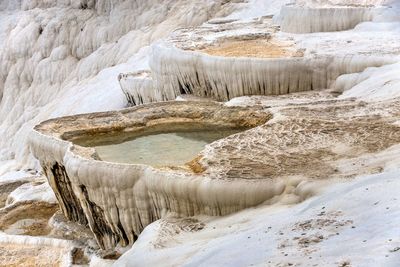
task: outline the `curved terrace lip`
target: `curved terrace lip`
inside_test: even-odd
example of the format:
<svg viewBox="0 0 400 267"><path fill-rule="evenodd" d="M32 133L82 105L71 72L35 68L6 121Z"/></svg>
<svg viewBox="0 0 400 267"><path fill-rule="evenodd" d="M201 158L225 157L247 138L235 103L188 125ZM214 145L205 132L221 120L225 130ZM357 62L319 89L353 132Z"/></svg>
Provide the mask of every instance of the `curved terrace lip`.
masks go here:
<svg viewBox="0 0 400 267"><path fill-rule="evenodd" d="M182 53L184 53L188 55L193 55L199 57L204 57L210 59L219 59L247 61L255 63L256 62L260 63L271 62L281 62L296 61L300 61L305 59L308 58L303 56L299 57L294 56L276 57L266 57L244 56L229 56L215 55L209 54L201 50L195 50L183 49L178 47L174 44L168 44L164 42L159 42L158 45L162 45L167 48L171 48L176 49Z"/></svg>
<svg viewBox="0 0 400 267"><path fill-rule="evenodd" d="M248 95L279 95L298 92L317 90L328 88L335 82L336 78L343 74L354 73L362 71L369 67L377 67L387 64L395 63L399 57L387 54L376 56L362 53L350 54L344 51L334 55L328 51L317 54L306 53L303 57L279 58L224 57L210 55L200 52L179 48L175 42L160 41L152 45L152 55L149 63L154 79L154 88L158 91L158 96L152 96L147 101L174 99L183 92L202 97L210 97L218 101L228 101L236 97ZM134 103L140 102L140 95L148 95L134 89L131 93L126 93L129 99L134 99Z"/></svg>
<svg viewBox="0 0 400 267"><path fill-rule="evenodd" d="M326 60L339 59L343 58L344 59L349 58L351 54L341 54L333 56L326 54L319 55L311 54L313 55L304 54L301 56L270 57L263 57L241 56L227 56L215 55L209 54L200 50L196 50L184 49L179 47L174 43L164 41L160 41L153 44L152 47L153 51L156 50L160 50L160 46L164 51L169 49L174 50L179 53L186 56L190 56L199 57L195 60L201 60L203 64L208 64L213 63L213 60L224 60L233 64L241 64L247 62L253 64L265 65L265 63L288 63L299 62L297 63L306 62L317 62ZM358 57L363 59L374 58L385 60L389 60L389 62L384 64L393 64L399 57L395 55L387 55L375 56L359 54L353 57ZM302 47L294 47L300 51L305 52ZM194 62L198 63L197 61Z"/></svg>

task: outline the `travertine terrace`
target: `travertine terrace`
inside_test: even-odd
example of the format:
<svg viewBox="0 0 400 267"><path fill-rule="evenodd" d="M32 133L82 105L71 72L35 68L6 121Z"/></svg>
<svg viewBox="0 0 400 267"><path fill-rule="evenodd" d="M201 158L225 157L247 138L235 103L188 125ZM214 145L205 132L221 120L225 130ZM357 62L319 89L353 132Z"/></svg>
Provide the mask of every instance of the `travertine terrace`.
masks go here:
<svg viewBox="0 0 400 267"><path fill-rule="evenodd" d="M0 0L0 265L119 266L377 266L399 266L400 241L397 234L400 221L398 197L400 160L400 0L189 0L46 0Z"/></svg>
<svg viewBox="0 0 400 267"><path fill-rule="evenodd" d="M289 118L268 123L271 116L269 111L258 108L225 107L220 104L209 102L171 102L152 104L120 111L67 117L48 121L37 126L31 140L31 149L40 162L61 205L63 212L69 219L82 223L88 222L101 247L110 249L119 243L123 245L132 244L145 226L158 219L167 211L185 216L204 215L223 215L281 197L291 198L294 203L313 195L312 183L324 182L327 177L335 178L352 177L357 174L379 172L382 167L380 162L370 163L366 169L360 161L365 154L377 154L400 142L399 126L392 124L400 118L398 111L390 117L382 116L380 107L356 101L340 101L322 98L318 101L279 108L279 114ZM207 146L204 151L185 166L171 166L159 169L144 165L110 163L99 160L94 149L81 147L72 142L82 143L84 139L105 141L117 133L142 135L147 132L202 127L256 127L217 141ZM394 111L399 107L399 102L392 102Z"/></svg>
<svg viewBox="0 0 400 267"><path fill-rule="evenodd" d="M109 250L119 244L123 246L132 244L144 228L167 212L174 212L182 216L207 215L223 215L266 202L272 203L284 197L294 204L314 194L313 184L324 183L327 177L334 178L352 177L364 173L375 173L381 170L380 162L371 162L367 169L360 162L364 154L379 154L400 141L399 128L394 123L398 118L398 113L383 117L379 105L369 105L353 99L337 100L334 96L343 90L338 83L333 92L305 93L306 101L290 106L290 97L275 98L276 107L260 105L246 107L226 106L212 101L226 101L236 97L250 95L283 95L332 87L341 74L360 72L369 67L377 67L398 61L399 44L388 47L384 54L375 55L374 45L355 53L348 48L357 46L363 39L353 42L351 33L332 44L330 35L317 36L325 45L316 52L299 38L281 34L270 16L255 22L238 22L234 20L213 20L195 29L180 29L164 41L153 44L149 70L119 75L118 79L130 106L175 99L178 95L191 95L212 99L193 102L169 102L146 105L120 111L73 116L47 121L37 126L30 140L32 152L39 161L60 203L63 212L70 220L89 225L101 247ZM186 127L194 129L208 127L256 127L228 137L207 145L203 151L184 166L168 166L161 168L135 164L121 164L102 161L93 148L79 146L86 140L112 140L114 135L143 135L150 132L165 132ZM349 7L342 10L369 10L373 7ZM291 11L289 6L282 9L281 16ZM345 42L349 47L342 48L339 42ZM390 104L395 109L399 106L396 101ZM359 22L353 22L345 26L350 28ZM399 40L397 35L388 40Z"/></svg>
<svg viewBox="0 0 400 267"><path fill-rule="evenodd" d="M133 243L145 226L158 219L167 211L171 211L192 216L196 214L221 215L256 205L281 193L282 185L274 186L267 182L249 183L240 178L234 183L226 182L222 179L213 181L212 177L201 175L205 171L195 158L185 166L169 166L159 169L144 165L120 164L101 161L93 148L76 145L70 142L82 143L86 140L108 140L116 134L131 135L142 135L153 132L167 132L173 130L193 130L207 128L233 128L254 127L264 123L270 119L271 115L260 108L229 108L217 103L199 102L171 102L133 108L119 111L68 117L48 121L37 126L31 140L31 150L39 160L66 217L82 224L88 223L102 248L111 249L119 243L125 246ZM242 189L247 184L247 190Z"/></svg>

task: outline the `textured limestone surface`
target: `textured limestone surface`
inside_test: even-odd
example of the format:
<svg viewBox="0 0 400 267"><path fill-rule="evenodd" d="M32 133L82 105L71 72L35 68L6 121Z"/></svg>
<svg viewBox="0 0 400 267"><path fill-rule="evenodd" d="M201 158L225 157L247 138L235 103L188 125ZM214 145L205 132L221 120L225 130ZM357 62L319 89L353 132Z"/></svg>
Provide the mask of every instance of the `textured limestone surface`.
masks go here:
<svg viewBox="0 0 400 267"><path fill-rule="evenodd" d="M42 237L37 237L26 235L23 236L0 233L0 265L3 266L70 266L75 263L79 263L74 258L75 244L71 241L50 238Z"/></svg>
<svg viewBox="0 0 400 267"><path fill-rule="evenodd" d="M44 246L40 247L36 245L12 244L2 245L0 249L0 261L2 266L16 267L17 266L63 266L63 258L65 254L69 251L64 249L53 248L50 246Z"/></svg>
<svg viewBox="0 0 400 267"><path fill-rule="evenodd" d="M50 233L51 229L48 225L48 222L50 218L58 209L57 203L37 202L32 201L26 202L19 202L13 205L10 205L0 211L1 218L0 221L0 230L6 233L11 234L15 234L35 236L45 236Z"/></svg>

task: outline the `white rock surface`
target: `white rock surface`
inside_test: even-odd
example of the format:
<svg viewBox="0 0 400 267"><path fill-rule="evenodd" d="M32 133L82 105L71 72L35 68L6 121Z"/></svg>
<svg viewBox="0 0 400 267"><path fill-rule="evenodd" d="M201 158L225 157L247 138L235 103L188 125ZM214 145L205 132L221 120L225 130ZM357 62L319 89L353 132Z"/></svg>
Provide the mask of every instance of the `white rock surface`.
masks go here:
<svg viewBox="0 0 400 267"><path fill-rule="evenodd" d="M141 67L142 60L148 53L140 48L150 45L153 41L166 36L177 27L188 27L198 25L218 14L228 14L231 10L231 4L222 5L222 1L201 1L121 0L99 0L95 1L77 0L24 1L0 0L0 170L0 174L10 170L34 167L34 161L29 155L26 144L26 136L33 126L41 121L52 117L80 113L122 108L126 103L118 83L117 77L119 73L131 71Z"/></svg>
<svg viewBox="0 0 400 267"><path fill-rule="evenodd" d="M51 203L57 203L54 193L47 182L43 180L39 183L35 182L27 183L22 185L12 192L10 194L7 199L6 205L10 205L17 202L32 201L41 201Z"/></svg>
<svg viewBox="0 0 400 267"><path fill-rule="evenodd" d="M339 98L355 97L367 101L388 100L400 97L400 78L400 63L395 63L397 64L388 65L378 68L370 68L361 73L353 74L350 76L344 75L339 78L336 83L337 89L345 92Z"/></svg>
<svg viewBox="0 0 400 267"><path fill-rule="evenodd" d="M399 170L360 178L350 182L345 182L331 187L321 195L295 206L266 206L247 210L227 217L210 219L198 218L206 222L205 228L197 232L188 232L182 231L177 234L172 234L161 220L147 227L133 247L116 262L115 266L151 266L161 262L165 265L170 266L287 266L314 266L343 266L346 262L352 266L398 266L400 259L399 251L400 243L397 232L400 216L398 192L400 182L398 178Z"/></svg>
<svg viewBox="0 0 400 267"><path fill-rule="evenodd" d="M126 104L117 79L118 74L148 68L149 45L179 27L187 27L199 25L211 18L230 13L234 6L244 8L236 10L229 18L253 21L254 17L277 14L280 6L290 1L267 1L253 0L235 5L221 5L222 1L178 1L68 0L46 1L0 0L0 175L10 170L38 167L32 159L26 145L27 134L36 123L52 117L80 113L122 108ZM397 194L400 186L398 162L394 160L399 150L398 146L390 148L390 154L380 154L366 160L367 163L381 161L387 165L381 174L360 178L334 186L324 193L297 206L268 206L251 209L223 218L197 217L206 227L201 231L179 230L177 235L174 227L162 220L147 227L131 250L119 260L117 266L181 265L186 266L275 266L292 264L330 266L350 264L356 266L398 266L400 242L397 235L400 216ZM328 60L332 60L343 68L350 66L344 73L333 67L331 77L314 77L326 87L331 85L339 74L347 73L336 80L334 90L345 92L340 99L354 98L374 103L400 97L399 62L392 52L386 61L378 60L377 66L389 63L395 64L374 68L363 59L351 57L337 61L337 55L358 53L372 55L398 51L399 39L399 24L393 21L399 19L399 0L383 1L377 0L355 1L330 0L312 1L297 1L298 5L309 8L351 5L390 5L391 9L380 9L371 14L365 10L335 17L333 13L314 15L313 11L302 12L296 26L305 23L308 31L356 29L344 32L303 35L277 34L292 39L300 46L307 48L306 57L322 51ZM173 66L155 51L161 71L167 70L186 81L193 82L193 66L204 71L212 70L211 80L218 81L213 90L225 100L247 93L239 85L231 96L225 97L225 84L234 85L243 80L225 76L232 67L231 62L225 63L195 55L195 64ZM24 186L11 193L10 201L31 199L54 201L47 187L39 185L34 187ZM0 234L0 243L46 244L64 247L70 244L38 238L7 236ZM265 74L262 68L248 68L255 60L248 60L238 65L239 72L255 73L254 84ZM231 100L228 105L244 105L258 102L256 98L244 97ZM1 177L0 181L10 181L24 177L22 172L13 172ZM172 48L172 55L185 64L185 55L177 54ZM287 77L282 77L282 90L288 89ZM98 180L106 179L98 169ZM74 166L74 158L70 156L68 164ZM292 31L304 31L304 25ZM350 167L343 161L341 168ZM171 95L177 97L173 87ZM64 157L60 151L58 161ZM288 68L280 66L279 72ZM97 189L96 181L91 181Z"/></svg>

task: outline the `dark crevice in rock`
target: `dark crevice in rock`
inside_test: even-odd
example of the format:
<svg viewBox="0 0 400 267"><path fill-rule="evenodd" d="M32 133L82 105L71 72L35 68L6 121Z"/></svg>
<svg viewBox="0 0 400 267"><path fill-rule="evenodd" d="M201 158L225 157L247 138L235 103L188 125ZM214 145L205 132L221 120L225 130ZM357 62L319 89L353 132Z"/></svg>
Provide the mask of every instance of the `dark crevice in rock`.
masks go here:
<svg viewBox="0 0 400 267"><path fill-rule="evenodd" d="M178 78L179 92L182 94L186 94L186 89L185 88L179 80Z"/></svg>
<svg viewBox="0 0 400 267"><path fill-rule="evenodd" d="M124 92L124 94L127 100L128 104L128 106L135 106L138 104L136 104L133 96L126 92Z"/></svg>
<svg viewBox="0 0 400 267"><path fill-rule="evenodd" d="M89 224L92 231L100 247L103 249L109 248L110 243L114 245L118 244L121 239L121 236L114 232L109 225L105 220L106 217L103 210L93 202L89 199L89 195L87 190L85 186L81 184L80 188L84 197L86 204L87 211L90 218Z"/></svg>
<svg viewBox="0 0 400 267"><path fill-rule="evenodd" d="M88 265L90 262L86 255L85 254L83 249L81 248L75 248L71 251L72 259L72 263L76 265Z"/></svg>
<svg viewBox="0 0 400 267"><path fill-rule="evenodd" d="M116 206L115 206L117 210L118 220L118 222L117 226L120 233L120 236L122 240L120 241L124 242L122 244L123 246L127 246L129 244L129 240L127 235L121 223L120 216L120 212L118 207Z"/></svg>
<svg viewBox="0 0 400 267"><path fill-rule="evenodd" d="M76 195L74 194L71 183L67 174L64 166L56 162L49 170L43 163L43 169L47 178L51 177L54 181L48 181L52 186L59 203L64 214L69 220L80 223L80 224L87 225L87 220L83 210L79 201Z"/></svg>

